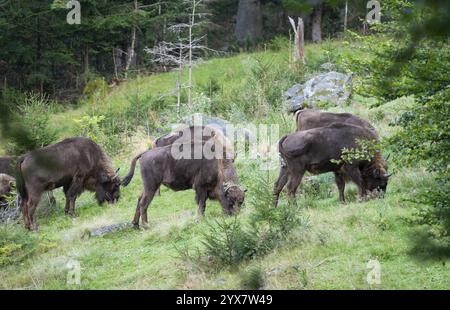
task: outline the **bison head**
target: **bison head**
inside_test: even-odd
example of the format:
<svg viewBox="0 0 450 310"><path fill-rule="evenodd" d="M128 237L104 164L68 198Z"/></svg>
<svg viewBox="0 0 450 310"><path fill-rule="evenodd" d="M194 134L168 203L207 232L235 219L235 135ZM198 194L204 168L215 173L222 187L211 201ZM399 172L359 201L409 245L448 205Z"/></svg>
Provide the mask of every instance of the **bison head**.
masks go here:
<svg viewBox="0 0 450 310"><path fill-rule="evenodd" d="M385 193L387 188L388 181L390 176L386 171L384 168L375 168L365 174L365 187L369 194L378 194L382 196L384 196Z"/></svg>
<svg viewBox="0 0 450 310"><path fill-rule="evenodd" d="M4 195L10 193L12 189L15 180L14 179L14 178L8 175L4 174L0 174L0 195Z"/></svg>
<svg viewBox="0 0 450 310"><path fill-rule="evenodd" d="M120 197L120 188L121 182L118 174L119 170L118 168L114 176L108 176L105 174L100 175L96 188L96 200L102 205L105 201L109 203L114 203L118 201Z"/></svg>
<svg viewBox="0 0 450 310"><path fill-rule="evenodd" d="M239 211L243 203L245 198L245 194L246 190L242 190L239 185L225 183L224 186L225 197L227 202L227 209L232 212L230 213L235 213Z"/></svg>

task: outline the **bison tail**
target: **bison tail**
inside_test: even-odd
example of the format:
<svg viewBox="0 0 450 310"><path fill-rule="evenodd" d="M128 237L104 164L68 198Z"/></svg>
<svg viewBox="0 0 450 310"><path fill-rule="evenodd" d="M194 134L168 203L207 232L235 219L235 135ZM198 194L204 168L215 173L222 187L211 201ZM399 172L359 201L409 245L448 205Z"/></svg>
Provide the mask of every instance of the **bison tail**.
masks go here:
<svg viewBox="0 0 450 310"><path fill-rule="evenodd" d="M17 161L16 168L16 184L17 192L20 198L24 201L27 199L28 195L25 184L25 181L21 166L24 160L24 157L20 157Z"/></svg>
<svg viewBox="0 0 450 310"><path fill-rule="evenodd" d="M136 165L137 160L139 160L142 156L143 154L147 152L147 151L144 152L138 155L132 160L129 173L127 175L121 182L122 186L126 187L131 181L134 175L134 173Z"/></svg>

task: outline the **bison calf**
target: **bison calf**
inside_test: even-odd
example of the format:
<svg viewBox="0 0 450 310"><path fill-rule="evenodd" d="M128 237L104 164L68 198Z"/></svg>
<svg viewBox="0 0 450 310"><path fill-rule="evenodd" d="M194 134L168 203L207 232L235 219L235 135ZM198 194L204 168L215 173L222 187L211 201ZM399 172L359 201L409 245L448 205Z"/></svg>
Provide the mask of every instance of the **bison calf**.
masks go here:
<svg viewBox="0 0 450 310"><path fill-rule="evenodd" d="M120 196L120 180L117 173L119 171L114 172L109 159L99 145L87 138L78 137L66 139L61 142L31 152L18 158L17 167L17 187L21 200L21 208L23 215L25 227L31 230L36 230L35 210L40 200L42 193L62 186L66 197L65 212L75 217L75 202L77 197L86 190L95 192L97 201L101 204L106 201L110 203L116 202Z"/></svg>
<svg viewBox="0 0 450 310"><path fill-rule="evenodd" d="M339 191L339 199L341 203L345 202L344 193L346 181L351 180L357 185L360 199L364 198L368 193L378 189L385 193L388 181L387 166L378 150L372 160L355 159L350 163L332 161L341 159L343 148L358 148L357 139L376 140L375 134L371 131L361 127L348 124L336 123L326 127L316 128L298 132L284 136L279 142L279 150L282 161L279 177L274 187L275 206L278 202L279 195L283 188L287 184L289 196L294 197L304 174L307 171L313 174L320 174L328 172L334 172L336 181Z"/></svg>
<svg viewBox="0 0 450 310"><path fill-rule="evenodd" d="M225 214L232 214L237 212L244 200L244 192L235 186L226 186L224 183L224 172L226 164L229 160L222 158L208 158L204 156L197 158L194 155L195 149L204 149L208 146L208 142L197 142L174 143L164 147L159 147L140 154L132 160L129 174L123 180L122 185L127 186L133 177L137 160L140 160L140 167L143 184L143 189L138 201L134 218L132 223L137 227L139 226L139 219L142 215L142 227L148 228L147 211L148 207L161 184L175 191L194 189L196 196L196 200L198 207L198 214L203 215L205 211L207 198L219 200L221 204ZM172 154L173 148L183 149L187 147L191 149L190 158L178 158Z"/></svg>

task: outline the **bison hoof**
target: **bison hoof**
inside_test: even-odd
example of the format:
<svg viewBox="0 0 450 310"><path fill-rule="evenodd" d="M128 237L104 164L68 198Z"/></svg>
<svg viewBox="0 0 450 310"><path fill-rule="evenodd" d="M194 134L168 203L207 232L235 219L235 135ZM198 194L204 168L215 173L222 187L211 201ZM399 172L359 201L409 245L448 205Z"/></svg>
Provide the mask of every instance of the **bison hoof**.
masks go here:
<svg viewBox="0 0 450 310"><path fill-rule="evenodd" d="M149 228L148 223L142 223L142 225L141 225L144 230L148 230Z"/></svg>
<svg viewBox="0 0 450 310"><path fill-rule="evenodd" d="M69 212L69 214L72 218L76 218L79 216L74 212Z"/></svg>
<svg viewBox="0 0 450 310"><path fill-rule="evenodd" d="M133 228L138 229L139 229L139 224L137 223L132 223L133 227Z"/></svg>

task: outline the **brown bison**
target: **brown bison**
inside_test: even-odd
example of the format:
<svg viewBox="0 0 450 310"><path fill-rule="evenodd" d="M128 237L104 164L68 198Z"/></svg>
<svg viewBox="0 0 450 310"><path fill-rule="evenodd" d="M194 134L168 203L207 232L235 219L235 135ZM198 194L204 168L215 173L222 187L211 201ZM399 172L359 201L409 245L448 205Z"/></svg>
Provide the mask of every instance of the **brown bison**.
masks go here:
<svg viewBox="0 0 450 310"><path fill-rule="evenodd" d="M0 157L0 173L6 174L10 176L15 176L15 170L16 162L17 158L15 157L5 156L7 157ZM56 204L56 200L51 190L50 192L47 192L48 198L51 205L55 205Z"/></svg>
<svg viewBox="0 0 450 310"><path fill-rule="evenodd" d="M357 116L353 115L349 113L336 113L317 111L309 109L297 111L296 116L297 131L301 131L310 129L315 128L324 127L332 124L333 123L341 123L350 124L362 127L367 129L373 132L378 139L378 134L376 130L370 123L363 119Z"/></svg>
<svg viewBox="0 0 450 310"><path fill-rule="evenodd" d="M176 141L171 145L160 147L150 150L138 155L132 160L129 174L123 180L122 185L127 186L133 177L137 160L140 160L140 165L141 175L143 182L143 190L137 204L135 215L132 223L137 227L139 226L139 219L142 215L142 227L148 228L147 209L160 185L162 184L175 191L180 191L190 189L194 189L196 194L196 200L198 207L198 214L203 215L205 211L207 198L219 200L225 214L232 214L237 212L244 200L245 196L244 192L237 187L228 188L224 183L225 173L225 164L228 159L214 157L210 158L206 156L196 157L195 153L197 149L204 150L209 147L217 154L219 153L217 147L224 147L214 139L207 141L191 141L190 137L188 140L183 142ZM183 148L188 148L189 157L180 157L174 156L174 150L187 150Z"/></svg>
<svg viewBox="0 0 450 310"><path fill-rule="evenodd" d="M31 230L36 230L35 210L40 200L42 193L62 186L66 197L65 212L75 217L75 202L77 197L86 190L95 192L97 201L101 204L105 202L114 203L120 198L120 180L118 176L118 171L113 170L110 160L98 144L87 138L78 137L66 139L56 144L39 149L19 157L17 165L17 188L21 201L21 208L23 215L25 227Z"/></svg>
<svg viewBox="0 0 450 310"><path fill-rule="evenodd" d="M181 130L167 134L155 140L154 145L157 147L162 147L170 145L177 141L178 142L187 143L191 141L208 141L212 139L216 140L220 144L224 146L224 158L223 162L224 168L224 180L228 189L233 190L237 190L240 188L239 179L234 166L235 154L233 147L228 138L219 130L210 126L191 126Z"/></svg>
<svg viewBox="0 0 450 310"><path fill-rule="evenodd" d="M279 142L279 150L282 161L279 177L274 187L275 205L278 203L279 195L283 188L287 184L289 196L294 197L304 174L307 171L313 174L320 174L328 172L334 172L336 181L339 191L339 199L341 203L345 202L344 194L345 182L351 179L358 187L358 195L361 200L369 193L375 190L385 193L388 181L387 166L378 150L372 160L354 160L350 163L342 162L334 162L341 159L343 148L358 148L357 139L377 140L376 135L371 131L356 125L335 123L326 127L316 128L298 132L284 136Z"/></svg>
<svg viewBox="0 0 450 310"><path fill-rule="evenodd" d="M9 175L0 173L0 207L5 205L7 202L6 196L9 195L12 189L15 179Z"/></svg>

